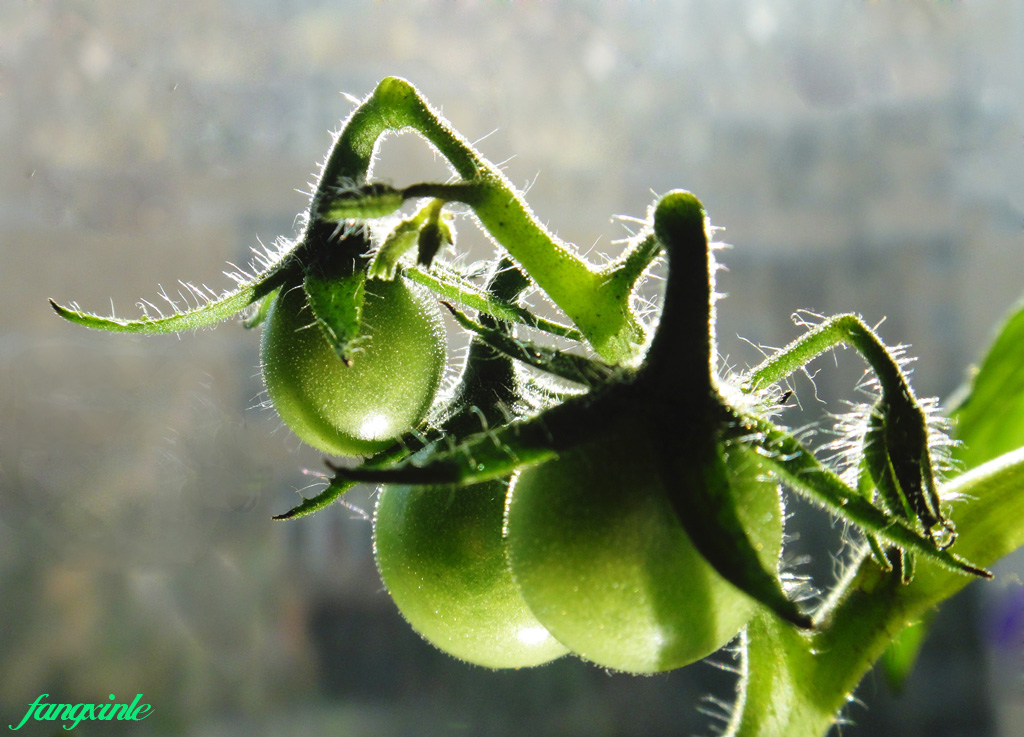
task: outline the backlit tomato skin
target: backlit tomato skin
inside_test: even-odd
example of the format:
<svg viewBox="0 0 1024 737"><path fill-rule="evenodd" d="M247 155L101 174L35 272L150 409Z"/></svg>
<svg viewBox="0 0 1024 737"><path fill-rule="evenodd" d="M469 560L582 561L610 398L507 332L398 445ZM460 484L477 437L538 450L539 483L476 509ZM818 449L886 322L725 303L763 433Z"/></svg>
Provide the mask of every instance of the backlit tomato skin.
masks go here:
<svg viewBox="0 0 1024 737"><path fill-rule="evenodd" d="M507 564L502 528L507 482L499 480L463 487L427 487L385 486L381 493L375 514L374 551L381 577L401 613L421 636L442 650L458 658L490 668L516 668L540 665L568 652L533 616L516 587Z"/></svg>
<svg viewBox="0 0 1024 737"><path fill-rule="evenodd" d="M557 459L519 472L510 489L506 515L508 555L513 575L533 613L556 638L580 656L607 668L637 673L650 673L678 668L702 658L728 643L753 615L755 603L719 576L696 550L677 519L656 473L654 460L642 442L642 432L624 434L567 452ZM740 518L768 570L777 570L782 534L781 502L777 486L761 478L754 457L736 451L726 460L734 475Z"/></svg>
<svg viewBox="0 0 1024 737"><path fill-rule="evenodd" d="M303 441L329 454L345 456L368 455L386 448L391 442L420 423L428 411L438 389L446 364L446 342L442 319L435 301L421 288L399 277L393 281L371 280L367 282L363 312L363 344L349 366L344 365L317 326L301 286L283 289L275 298L265 322L261 346L263 376L271 402L285 424Z"/></svg>

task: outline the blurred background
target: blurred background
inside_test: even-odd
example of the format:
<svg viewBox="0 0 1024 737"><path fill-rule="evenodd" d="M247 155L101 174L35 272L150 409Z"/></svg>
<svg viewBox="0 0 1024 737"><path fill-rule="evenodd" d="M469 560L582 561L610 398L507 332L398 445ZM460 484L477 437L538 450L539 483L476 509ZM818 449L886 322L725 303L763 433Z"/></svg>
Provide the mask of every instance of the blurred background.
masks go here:
<svg viewBox="0 0 1024 737"><path fill-rule="evenodd" d="M227 289L226 262L245 263L252 248L293 232L310 176L351 105L385 75L406 76L494 161L524 188L540 218L580 248L613 253L624 231L611 215L643 216L655 193L681 186L699 193L731 249L721 252L719 337L725 362L742 368L760 360L756 345L780 346L800 333L792 313L858 311L891 343L912 343L917 394L949 398L1024 284L1024 5L1004 2L749 0L661 3L333 3L310 0L34 0L0 3L0 651L0 724L18 723L33 698L92 703L143 693L153 712L144 723L81 723L75 734L176 735L708 735L717 732L734 679L706 662L656 678L615 675L569 658L530 672L491 672L459 663L424 643L405 625L381 586L371 555L372 489L303 521L270 520L316 489L322 458L298 442L261 403L257 335L232 324L177 337L110 337L62 323L45 298L135 317L138 299L177 293L179 279ZM940 611L917 668L898 696L873 673L848 707L843 735L1024 735L1024 604L1018 565L1008 560L995 584L973 585ZM842 555L829 517L795 502L789 565L826 587ZM843 408L864 368L854 354L819 360L815 383L797 378L798 425ZM387 141L377 173L400 184L447 173L420 141L404 135ZM24 735L54 734L56 724L32 723Z"/></svg>

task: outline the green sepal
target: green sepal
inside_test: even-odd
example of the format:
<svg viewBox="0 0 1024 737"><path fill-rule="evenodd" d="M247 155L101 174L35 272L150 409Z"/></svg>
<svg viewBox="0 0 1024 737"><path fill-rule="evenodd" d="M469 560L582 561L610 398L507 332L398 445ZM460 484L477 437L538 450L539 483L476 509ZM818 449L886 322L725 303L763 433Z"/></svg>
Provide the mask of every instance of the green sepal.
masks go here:
<svg viewBox="0 0 1024 737"><path fill-rule="evenodd" d="M324 337L332 346L339 357L346 365L350 365L359 348L366 278L366 273L358 269L348 274L332 274L327 271L312 269L306 273L303 284L311 310Z"/></svg>
<svg viewBox="0 0 1024 737"><path fill-rule="evenodd" d="M439 217L434 217L429 220L420 231L418 241L417 263L428 269L441 249L454 243L454 235L450 226L445 220Z"/></svg>
<svg viewBox="0 0 1024 737"><path fill-rule="evenodd" d="M873 534L865 530L862 530L868 551L882 570L891 571L893 567L880 540ZM863 499L870 503L876 498L876 487L866 466L866 461L862 452L857 482L856 490Z"/></svg>
<svg viewBox="0 0 1024 737"><path fill-rule="evenodd" d="M886 514L900 517L909 522L916 520L923 522L931 516L926 513L923 520L917 512L914 503L902 487L890 453L889 435L887 431L888 406L881 398L871 410L868 420L868 427L863 440L861 490L869 490L864 496L869 502L877 498ZM909 583L913 578L915 563L913 552L899 548L891 548L887 554L883 552L884 567L894 570L903 583ZM904 474L905 479L909 478L911 491L919 495L925 494L921 482L921 465L904 463L903 468L916 471L916 476ZM877 557L880 549L876 538L868 534L868 543L873 555ZM943 520L947 528L951 528L951 524ZM925 502L918 500L919 505Z"/></svg>
<svg viewBox="0 0 1024 737"><path fill-rule="evenodd" d="M291 271L290 264L284 264L258 276L254 280L242 284L236 289L195 308L166 316L156 317L147 316L134 320L106 317L62 306L50 298L50 305L59 316L71 322L90 328L113 332L144 334L162 334L179 332L212 325L230 318L271 293L287 279Z"/></svg>
<svg viewBox="0 0 1024 737"><path fill-rule="evenodd" d="M359 482L342 478L336 473L329 481L328 486L314 497L305 498L297 505L286 512L279 515L275 515L272 519L280 521L298 519L312 514L329 506L354 487ZM383 466L401 459L412 452L405 442L400 442L368 459L361 465L373 467ZM413 437L402 440L416 441Z"/></svg>
<svg viewBox="0 0 1024 737"><path fill-rule="evenodd" d="M369 277L389 281L394 279L397 274L400 258L417 244L418 225L410 220L403 220L390 232L374 255L367 272Z"/></svg>
<svg viewBox="0 0 1024 737"><path fill-rule="evenodd" d="M873 484L885 512L892 515L898 515L908 520L916 519L916 515L906 495L901 491L895 473L886 438L885 400L880 400L871 410L868 420L868 427L863 440L863 469Z"/></svg>
<svg viewBox="0 0 1024 737"><path fill-rule="evenodd" d="M871 555L880 568L887 571L891 571L893 567L877 537L872 534L865 533L865 542Z"/></svg>
<svg viewBox="0 0 1024 737"><path fill-rule="evenodd" d="M943 547L948 546L955 538L955 531L951 522L943 516L936 490L930 455L927 420L923 409L908 389L899 392L885 391L874 410L878 415L882 431L879 436L884 439L892 487L889 492L897 495L901 505L894 507L894 513L902 507L908 519L917 518L930 538L940 540Z"/></svg>
<svg viewBox="0 0 1024 737"><path fill-rule="evenodd" d="M456 445L437 443L431 453L422 453L385 468L370 468L363 466L349 469L331 466L341 479L378 483L423 484L471 484L507 476L521 468L555 458L559 453L597 438L610 427L618 426L635 411L637 395L630 384L618 384L613 387L606 386L584 395L575 395L535 416L519 420L496 429L488 429L467 437ZM602 423L580 423L581 406L594 417L603 417Z"/></svg>
<svg viewBox="0 0 1024 737"><path fill-rule="evenodd" d="M447 404L442 413L441 425L445 433L456 438L467 436L486 428L493 428L507 424L532 407L535 396L526 394L514 361L474 335L470 342L464 368ZM508 258L502 258L489 268L485 292L499 299L514 301L531 282ZM480 319L482 326L502 336L513 339L513 325L481 314Z"/></svg>
<svg viewBox="0 0 1024 737"><path fill-rule="evenodd" d="M901 519L887 514L873 505L859 492L852 489L835 473L823 465L793 436L766 419L751 415L736 416L736 420L725 429L730 437L741 440L759 434L760 453L766 464L772 467L787 486L808 499L822 505L826 509L892 545L919 553L948 569L964 575L992 578L992 573L944 549L939 548L932 539L923 536Z"/></svg>
<svg viewBox="0 0 1024 737"><path fill-rule="evenodd" d="M276 521L282 521L298 519L312 514L328 507L357 485L358 482L338 479L336 476L331 478L327 487L314 497L305 498L297 505L286 512L271 518Z"/></svg>
<svg viewBox="0 0 1024 737"><path fill-rule="evenodd" d="M411 216L400 221L385 238L374 254L368 269L368 275L372 278L391 280L395 278L399 265L400 259L417 245L418 237L423 226L444 203L439 200L433 200L422 207Z"/></svg>
<svg viewBox="0 0 1024 737"><path fill-rule="evenodd" d="M253 303L254 308L250 315L243 320L243 327L247 329L252 329L262 325L270 311L270 308L279 290L275 289L274 291L259 299Z"/></svg>
<svg viewBox="0 0 1024 737"><path fill-rule="evenodd" d="M510 301L503 300L487 293L484 289L473 283L452 268L437 262L429 271L416 267L405 268L402 273L409 279L430 289L446 300L458 303L499 320L518 324L572 340L583 341L584 337L577 329L560 323L533 315L530 311Z"/></svg>
<svg viewBox="0 0 1024 737"><path fill-rule="evenodd" d="M693 438L696 444L680 447L677 438L666 438L659 433L661 441L657 454L661 460L660 472L671 503L683 528L696 548L719 575L784 620L801 629L814 629L813 619L787 596L776 573L767 569L747 535L738 513L723 449L715 437Z"/></svg>
<svg viewBox="0 0 1024 737"><path fill-rule="evenodd" d="M340 467L328 462L328 466L339 481L419 485L467 485L509 476L520 468L549 460L557 456L557 451L551 447L545 432L545 417L538 417L527 421L507 426L496 431L486 430L472 436L454 448L438 450L382 468L363 465L353 468Z"/></svg>
<svg viewBox="0 0 1024 737"><path fill-rule="evenodd" d="M609 382L624 375L622 369L610 365L598 360L539 345L529 341L513 337L505 331L488 327L473 320L447 303L442 302L460 325L481 341L497 351L509 357L562 378L588 387Z"/></svg>

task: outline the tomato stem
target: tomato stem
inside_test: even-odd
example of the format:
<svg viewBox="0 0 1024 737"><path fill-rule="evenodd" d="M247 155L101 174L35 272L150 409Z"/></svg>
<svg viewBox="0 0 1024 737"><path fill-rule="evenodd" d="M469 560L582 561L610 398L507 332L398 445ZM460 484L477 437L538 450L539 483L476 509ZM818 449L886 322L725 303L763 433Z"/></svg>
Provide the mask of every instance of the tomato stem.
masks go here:
<svg viewBox="0 0 1024 737"><path fill-rule="evenodd" d="M972 580L922 557L913 580L906 584L880 568L874 559L862 552L852 563L822 608L823 626L812 635L801 634L769 616L756 616L743 637L740 694L726 737L812 737L827 733L849 700L852 691L898 633ZM956 478L944 486L942 495L965 500L957 508L958 546L963 554L986 566L1024 544L1024 449L1018 449Z"/></svg>
<svg viewBox="0 0 1024 737"><path fill-rule="evenodd" d="M611 363L633 363L644 338L644 331L629 306L635 279L639 274L634 262L625 263L621 278L609 279L609 273L586 262L576 251L545 228L502 172L484 158L405 80L387 77L348 119L325 164L309 210L313 218L330 209L331 187L342 181L364 182L369 177L376 148L383 133L411 128L417 131L446 158L463 181L447 185L416 185L411 195L462 201L473 209L484 228L497 240L577 326L596 351ZM624 285L626 274L634 281Z"/></svg>

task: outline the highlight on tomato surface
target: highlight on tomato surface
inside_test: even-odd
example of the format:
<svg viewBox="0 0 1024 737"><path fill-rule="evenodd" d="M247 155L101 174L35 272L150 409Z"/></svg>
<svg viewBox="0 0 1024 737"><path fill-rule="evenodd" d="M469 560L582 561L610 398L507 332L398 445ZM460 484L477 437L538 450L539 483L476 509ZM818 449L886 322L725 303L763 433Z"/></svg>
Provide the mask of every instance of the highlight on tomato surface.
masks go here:
<svg viewBox="0 0 1024 737"><path fill-rule="evenodd" d="M446 338L439 308L424 289L399 277L392 281L374 280L367 281L363 311L363 331L361 348L349 366L342 362L316 324L302 287L283 288L275 298L265 321L261 345L263 376L270 400L283 422L304 442L327 453L344 456L367 455L381 450L423 421L437 393L446 364Z"/></svg>
<svg viewBox="0 0 1024 737"><path fill-rule="evenodd" d="M395 604L413 628L436 647L460 659L490 668L516 668L540 665L568 652L531 613L509 571L501 532L508 480L496 480L468 486L385 486L381 492L375 513L374 550L380 574Z"/></svg>
<svg viewBox="0 0 1024 737"><path fill-rule="evenodd" d="M506 541L511 570L523 596L535 616L560 642L585 659L620 672L652 673L681 667L707 656L728 643L750 619L756 606L753 600L720 577L691 543L670 503L642 432L627 431L562 454L557 459L520 471L510 489L506 514ZM735 448L725 451L741 520L767 569L776 571L782 543L782 507L778 486L766 479L754 456Z"/></svg>

